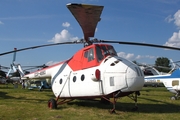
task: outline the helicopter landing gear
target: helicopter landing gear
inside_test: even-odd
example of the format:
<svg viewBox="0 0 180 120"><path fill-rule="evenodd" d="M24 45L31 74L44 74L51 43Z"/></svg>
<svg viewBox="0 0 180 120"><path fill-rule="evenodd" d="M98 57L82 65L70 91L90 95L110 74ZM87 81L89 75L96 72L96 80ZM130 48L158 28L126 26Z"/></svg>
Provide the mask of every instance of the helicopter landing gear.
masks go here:
<svg viewBox="0 0 180 120"><path fill-rule="evenodd" d="M48 102L48 107L51 109L56 109L57 108L57 104L55 99L51 98Z"/></svg>
<svg viewBox="0 0 180 120"><path fill-rule="evenodd" d="M51 109L56 109L57 107L57 105L61 105L69 102L75 99L64 99L58 102L59 98L58 96L56 99L56 100L52 98L48 101L48 107Z"/></svg>
<svg viewBox="0 0 180 120"><path fill-rule="evenodd" d="M174 96L170 97L171 100L176 100L178 99Z"/></svg>
<svg viewBox="0 0 180 120"><path fill-rule="evenodd" d="M132 94L128 96L129 98L135 101L135 105L133 109L132 107L132 111L138 111L137 100L137 96L141 95L140 94L140 93L141 92L137 91L136 90L135 95Z"/></svg>
<svg viewBox="0 0 180 120"><path fill-rule="evenodd" d="M171 97L170 99L173 100L178 100L179 98L180 92L178 91L176 95Z"/></svg>
<svg viewBox="0 0 180 120"><path fill-rule="evenodd" d="M108 103L108 102L113 104L113 108L109 110L109 113L114 114L116 113L115 108L115 106L117 99L115 96L115 94L113 94L113 100L112 102L109 98L102 96L102 100L103 99L107 101L106 103Z"/></svg>

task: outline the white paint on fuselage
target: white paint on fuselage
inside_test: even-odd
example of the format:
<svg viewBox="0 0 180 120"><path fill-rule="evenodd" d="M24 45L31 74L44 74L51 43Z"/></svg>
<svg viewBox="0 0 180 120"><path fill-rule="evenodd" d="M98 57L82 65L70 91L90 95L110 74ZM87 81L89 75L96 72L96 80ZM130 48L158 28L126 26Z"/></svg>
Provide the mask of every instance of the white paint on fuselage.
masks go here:
<svg viewBox="0 0 180 120"><path fill-rule="evenodd" d="M76 71L73 71L66 62L64 62L58 65L40 70L38 71L25 76L26 77L35 79L48 78L46 77L51 78L52 91L56 97L83 97L94 96L107 95L116 91L120 90L123 92L130 92L137 91L141 90L144 84L144 77L141 72L140 76L139 74L138 76L137 71L138 66L131 62L125 59L116 56L114 57L108 57L102 61L100 65L98 66ZM100 69L100 80L93 80L91 76L95 76L95 73L96 69ZM83 77L84 75L84 79L82 79Z"/></svg>

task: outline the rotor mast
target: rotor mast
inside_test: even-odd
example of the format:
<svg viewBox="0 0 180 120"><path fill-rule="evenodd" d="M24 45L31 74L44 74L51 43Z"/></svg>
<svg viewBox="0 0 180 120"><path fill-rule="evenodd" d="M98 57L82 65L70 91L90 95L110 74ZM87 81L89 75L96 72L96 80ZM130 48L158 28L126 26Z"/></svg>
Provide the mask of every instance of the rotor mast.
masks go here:
<svg viewBox="0 0 180 120"><path fill-rule="evenodd" d="M81 27L84 35L84 39L87 44L90 45L93 43L90 41L90 37L94 37L95 32L97 24L101 19L100 16L104 7L105 6L90 5L84 4L71 3L67 4L67 7L71 12Z"/></svg>

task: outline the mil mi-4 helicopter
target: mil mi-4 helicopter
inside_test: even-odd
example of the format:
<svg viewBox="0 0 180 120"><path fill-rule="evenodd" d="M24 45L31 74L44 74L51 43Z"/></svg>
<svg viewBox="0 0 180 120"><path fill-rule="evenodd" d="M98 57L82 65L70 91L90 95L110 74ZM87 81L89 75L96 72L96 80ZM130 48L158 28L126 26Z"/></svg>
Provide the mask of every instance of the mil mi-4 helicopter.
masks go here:
<svg viewBox="0 0 180 120"><path fill-rule="evenodd" d="M100 20L100 16L104 6L71 3L66 5L67 7L73 15L80 25L83 31L84 35L84 39L79 40L72 42L66 42L42 45L24 48L15 50L16 52L48 46L68 44L84 44L84 48L83 48L78 51L69 59L59 63L25 75L22 69L20 64L15 65L17 69L21 75L21 79L51 79L52 90L56 98L57 99L50 99L48 102L48 108L55 109L59 105L69 102L75 99L89 99L100 98L113 104L113 108L110 110L111 114L115 112L115 105L118 97L128 96L135 101L135 109L138 109L137 104L137 96L141 94L139 91L143 88L144 82L144 75L141 69L137 65L130 61L118 56L112 45L104 43L115 43L122 44L135 45L155 47L172 49L176 50L180 50L179 48L151 44L130 42L112 41L93 39L90 40L90 37L94 37L94 35L97 24ZM3 55L12 53L15 51L8 51L10 52L1 53L0 56Z"/></svg>

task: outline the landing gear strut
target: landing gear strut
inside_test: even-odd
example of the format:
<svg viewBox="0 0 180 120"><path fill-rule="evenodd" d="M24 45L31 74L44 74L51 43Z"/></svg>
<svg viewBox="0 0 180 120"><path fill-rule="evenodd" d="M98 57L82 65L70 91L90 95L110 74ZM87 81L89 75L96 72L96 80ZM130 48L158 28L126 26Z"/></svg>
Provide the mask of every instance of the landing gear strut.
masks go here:
<svg viewBox="0 0 180 120"><path fill-rule="evenodd" d="M138 110L137 101L137 96L141 95L140 94L140 93L141 92L137 91L136 90L135 95L132 94L128 96L129 98L135 101L135 107L131 109L133 110L131 111L137 111Z"/></svg>
<svg viewBox="0 0 180 120"><path fill-rule="evenodd" d="M116 113L115 110L115 106L117 99L115 96L114 92L113 95L113 101L110 101L110 99L106 97L102 96L102 99L106 99L104 100L108 101L113 104L113 108L108 111L112 114L115 113Z"/></svg>
<svg viewBox="0 0 180 120"><path fill-rule="evenodd" d="M170 99L172 100L176 100L179 99L180 91L177 91L176 95L171 97Z"/></svg>
<svg viewBox="0 0 180 120"><path fill-rule="evenodd" d="M57 107L57 105L61 105L69 102L75 99L62 99L62 100L58 102L58 100L61 98L57 97L56 100L52 98L48 101L48 107L51 109L56 109Z"/></svg>

